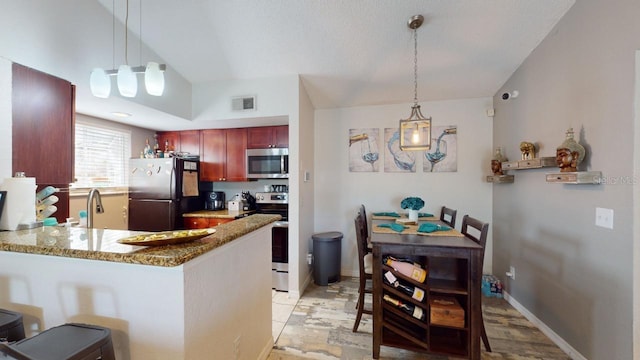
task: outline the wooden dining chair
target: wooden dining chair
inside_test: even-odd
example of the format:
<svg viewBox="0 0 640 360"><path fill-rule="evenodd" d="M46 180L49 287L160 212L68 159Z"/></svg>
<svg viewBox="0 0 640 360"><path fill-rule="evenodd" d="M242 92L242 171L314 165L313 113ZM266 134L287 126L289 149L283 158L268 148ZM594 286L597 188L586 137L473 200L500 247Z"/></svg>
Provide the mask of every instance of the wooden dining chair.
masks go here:
<svg viewBox="0 0 640 360"><path fill-rule="evenodd" d="M363 231L368 241L369 233L368 228L368 224L366 212L365 207L363 204L361 204L358 211L358 214L362 220L363 224Z"/></svg>
<svg viewBox="0 0 640 360"><path fill-rule="evenodd" d="M468 215L464 215L461 227L461 232L466 237L482 246L482 252L478 271L476 273L482 278L482 268L484 260L484 256L486 241L489 225L477 219L473 218ZM488 352L492 351L489 343L484 324L483 316L481 310L481 338L484 344L485 348ZM474 234L469 232L469 228L475 229ZM481 278L477 280L480 282Z"/></svg>
<svg viewBox="0 0 640 360"><path fill-rule="evenodd" d="M440 216L440 220L448 225L453 228L455 227L456 220L457 210L449 208L445 206L442 206Z"/></svg>
<svg viewBox="0 0 640 360"><path fill-rule="evenodd" d="M363 234L366 240L367 247L366 248L368 253L372 253L372 246L370 242L370 238L369 233L367 216L365 208L366 207L362 204L361 204L358 211L358 216L360 217L363 224Z"/></svg>
<svg viewBox="0 0 640 360"><path fill-rule="evenodd" d="M358 299L356 307L357 313L355 323L352 331L356 333L363 313L371 315L373 313L371 308L365 308L364 302L366 294L372 294L373 290L372 281L373 266L372 265L372 254L369 250L367 240L368 237L366 232L362 214L360 211L354 220L358 254L359 276Z"/></svg>

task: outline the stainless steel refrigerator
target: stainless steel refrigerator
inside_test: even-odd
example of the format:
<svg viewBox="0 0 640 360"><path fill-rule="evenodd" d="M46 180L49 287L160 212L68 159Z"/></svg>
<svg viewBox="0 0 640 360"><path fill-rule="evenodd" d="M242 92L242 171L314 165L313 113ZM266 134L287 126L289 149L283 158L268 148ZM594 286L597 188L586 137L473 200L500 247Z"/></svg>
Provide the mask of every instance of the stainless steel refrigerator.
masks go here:
<svg viewBox="0 0 640 360"><path fill-rule="evenodd" d="M189 212L203 209L204 205L199 195L198 183L200 167L199 159L195 157L187 158L172 158L131 159L129 172L129 209L128 226L129 230L147 231L166 231L184 228L182 214Z"/></svg>

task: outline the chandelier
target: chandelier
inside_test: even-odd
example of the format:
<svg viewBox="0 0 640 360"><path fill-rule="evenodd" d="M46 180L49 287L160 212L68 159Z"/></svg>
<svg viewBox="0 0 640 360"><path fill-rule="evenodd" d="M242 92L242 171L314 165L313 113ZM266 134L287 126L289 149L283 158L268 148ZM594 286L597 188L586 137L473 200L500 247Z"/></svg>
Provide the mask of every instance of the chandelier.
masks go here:
<svg viewBox="0 0 640 360"><path fill-rule="evenodd" d="M125 47L124 51L125 55L125 64L120 65L117 69L113 69L107 70L100 68L94 68L91 73L90 78L90 88L93 95L100 98L109 98L111 91L111 77L115 76L117 80L117 84L120 95L124 97L133 97L137 96L138 84L137 74L143 73L145 86L147 93L154 96L161 96L164 91L164 72L166 69L166 65L155 62L148 62L146 66L142 66L132 67L128 65L128 30L129 8L129 1L126 0L125 31ZM115 0L112 2L113 24L112 22L114 65L115 63ZM142 0L140 0L140 52L142 47Z"/></svg>
<svg viewBox="0 0 640 360"><path fill-rule="evenodd" d="M399 125L400 145L400 149L404 151L429 150L431 146L431 117L425 118L422 114L418 104L417 91L417 30L424 21L423 15L414 15L408 22L408 27L413 30L414 34L414 101L409 118L400 120Z"/></svg>

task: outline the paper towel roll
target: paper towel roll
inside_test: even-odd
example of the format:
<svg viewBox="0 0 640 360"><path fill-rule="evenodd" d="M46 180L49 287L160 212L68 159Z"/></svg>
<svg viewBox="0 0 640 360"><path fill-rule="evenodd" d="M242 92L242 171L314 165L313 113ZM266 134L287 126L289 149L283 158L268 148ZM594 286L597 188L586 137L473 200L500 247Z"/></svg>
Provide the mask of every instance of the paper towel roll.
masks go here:
<svg viewBox="0 0 640 360"><path fill-rule="evenodd" d="M19 224L28 224L36 221L36 198L35 196L37 187L35 178L22 177L24 178L6 178L0 185L0 190L7 191L4 208L0 220L0 229L5 230L16 230Z"/></svg>

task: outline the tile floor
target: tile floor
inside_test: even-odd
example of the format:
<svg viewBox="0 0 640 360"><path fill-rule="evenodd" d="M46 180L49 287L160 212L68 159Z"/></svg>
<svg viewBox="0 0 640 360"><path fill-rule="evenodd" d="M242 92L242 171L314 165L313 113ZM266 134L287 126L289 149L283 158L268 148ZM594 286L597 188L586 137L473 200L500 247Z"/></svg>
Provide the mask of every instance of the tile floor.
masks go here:
<svg viewBox="0 0 640 360"><path fill-rule="evenodd" d="M287 293L273 292L273 333L275 345L267 360L320 359L331 359L352 360L371 359L372 349L372 317L364 314L357 333L351 332L355 317L355 303L357 299L357 278L343 278L340 282L326 286L310 285L301 298L296 302L287 298ZM481 356L485 360L496 359L543 360L566 360L571 359L539 330L503 299L483 298L483 313L486 329L493 352L489 353L483 350ZM380 360L398 359L417 360L446 360L451 358L444 356L434 356L382 346Z"/></svg>
<svg viewBox="0 0 640 360"><path fill-rule="evenodd" d="M297 300L288 298L288 293L284 292L278 292L272 289L272 331L274 342L275 343L285 326L297 303Z"/></svg>

